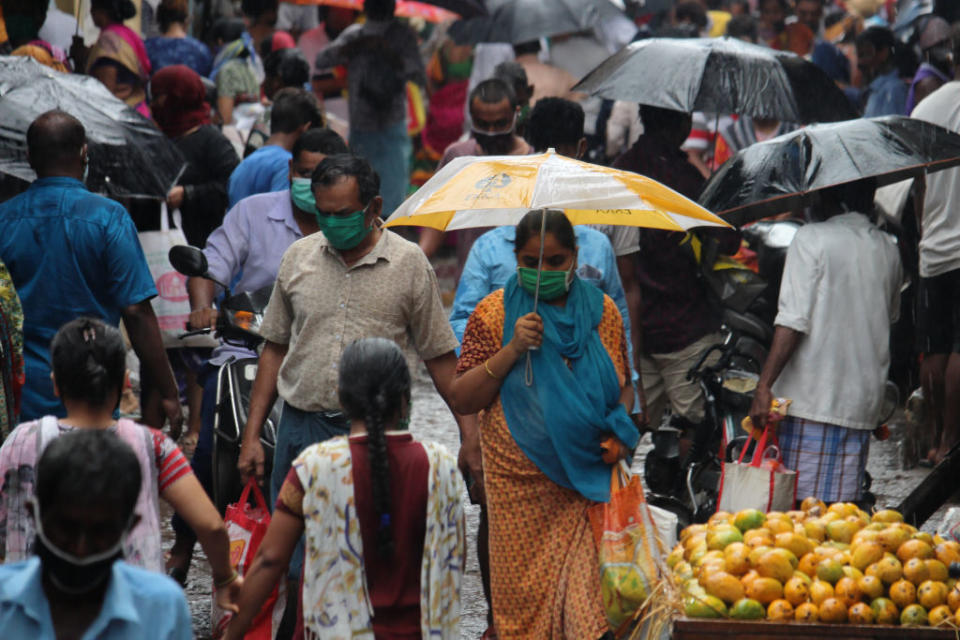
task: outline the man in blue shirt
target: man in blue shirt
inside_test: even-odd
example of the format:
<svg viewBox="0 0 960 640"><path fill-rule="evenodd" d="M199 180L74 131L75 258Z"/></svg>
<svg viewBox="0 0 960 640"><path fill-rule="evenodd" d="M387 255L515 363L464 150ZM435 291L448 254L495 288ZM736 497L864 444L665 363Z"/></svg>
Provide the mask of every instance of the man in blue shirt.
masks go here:
<svg viewBox="0 0 960 640"><path fill-rule="evenodd" d="M894 56L897 45L895 37L890 29L883 27L870 27L859 35L856 40L858 66L865 80L869 83L862 96L864 117L873 117L889 115L905 115L908 86L901 80Z"/></svg>
<svg viewBox="0 0 960 640"><path fill-rule="evenodd" d="M323 117L315 97L304 89L286 88L276 92L270 115L271 134L262 147L245 158L234 170L229 179L228 188L229 207L233 208L241 199L257 194L289 189L288 173L292 147L297 140L307 129L323 125Z"/></svg>
<svg viewBox="0 0 960 640"><path fill-rule="evenodd" d="M182 420L177 386L164 350L157 320L149 300L158 294L131 218L119 203L89 192L81 181L88 161L85 131L81 123L65 112L56 110L42 114L30 126L27 133L29 163L39 177L27 191L0 205L0 257L7 266L22 303L24 315L24 352L26 381L23 391L21 420L33 420L48 415L66 415L53 390L49 357L50 341L62 325L80 316L93 316L117 327L121 317L144 372L161 397L160 407L144 407L144 422L159 429L168 418L172 435L178 438Z"/></svg>
<svg viewBox="0 0 960 640"><path fill-rule="evenodd" d="M94 429L77 429L50 442L36 466L36 500L27 507L36 525L35 557L27 561L0 566L0 634L5 638L78 638L85 640L187 640L193 637L189 609L182 590L167 576L134 567L123 561L123 538L140 520L134 511L142 483L141 466L134 452L111 431Z"/></svg>

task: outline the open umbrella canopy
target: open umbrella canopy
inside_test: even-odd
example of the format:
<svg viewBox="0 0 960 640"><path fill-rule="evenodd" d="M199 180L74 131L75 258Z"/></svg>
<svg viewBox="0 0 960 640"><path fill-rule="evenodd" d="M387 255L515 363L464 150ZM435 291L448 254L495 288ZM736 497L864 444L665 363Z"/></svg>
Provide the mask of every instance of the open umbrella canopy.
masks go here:
<svg viewBox="0 0 960 640"><path fill-rule="evenodd" d="M116 197L141 197L164 198L187 164L176 146L148 120L111 94L102 83L92 77L57 72L28 57L16 56L0 56L0 172L31 182L37 177L27 162L26 135L28 127L39 115L53 109L61 109L78 118L86 130L90 168L87 184L92 191Z"/></svg>
<svg viewBox="0 0 960 640"><path fill-rule="evenodd" d="M857 114L844 94L819 67L797 55L754 45L730 38L695 38L691 39L653 38L632 43L612 56L585 77L573 90L616 100L622 100L686 112L701 111L713 113L746 115L797 123L830 122L856 118Z"/></svg>
<svg viewBox="0 0 960 640"><path fill-rule="evenodd" d="M421 18L429 22L438 23L455 20L462 17L467 18L486 14L486 10L479 0L397 0L395 12L396 16L406 18ZM309 4L328 6L363 11L364 5L364 0L309 0Z"/></svg>
<svg viewBox="0 0 960 640"><path fill-rule="evenodd" d="M486 0L490 15L457 22L450 26L449 34L458 44L473 44L495 42L517 44L563 34L580 32L592 29L604 20L622 15L622 11L609 0Z"/></svg>
<svg viewBox="0 0 960 640"><path fill-rule="evenodd" d="M462 157L452 161L439 171L389 217L386 226L408 225L429 227L444 230L494 226L515 225L530 209L547 208L563 210L572 224L607 224L684 231L701 226L730 226L699 205L656 181L634 173L591 164L559 155L551 150L544 154L525 156Z"/></svg>
<svg viewBox="0 0 960 640"><path fill-rule="evenodd" d="M826 188L866 178L875 178L880 186L919 175L960 165L960 135L939 126L903 116L889 116L812 126L753 145L739 152L722 166L707 184L699 202L706 207L717 212L727 221L740 224L803 207L814 202L817 192Z"/></svg>

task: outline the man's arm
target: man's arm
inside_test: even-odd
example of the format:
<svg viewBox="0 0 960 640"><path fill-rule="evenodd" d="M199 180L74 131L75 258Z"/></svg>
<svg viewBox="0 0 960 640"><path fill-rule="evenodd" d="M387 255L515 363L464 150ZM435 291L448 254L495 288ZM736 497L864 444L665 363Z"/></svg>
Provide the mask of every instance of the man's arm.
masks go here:
<svg viewBox="0 0 960 640"><path fill-rule="evenodd" d="M362 25L355 24L349 26L341 33L321 51L317 54L314 67L318 73L322 73L334 67L348 63L348 58L345 51L345 47L358 36L362 28Z"/></svg>
<svg viewBox="0 0 960 640"><path fill-rule="evenodd" d="M450 388L456 376L457 358L452 351L436 358L426 361L425 364L437 390L448 406L453 414L460 432L460 450L458 456L458 465L461 470L468 472L473 483L471 490L474 499L479 500L483 499L483 472L478 420L476 414L462 415L454 411L450 394Z"/></svg>
<svg viewBox="0 0 960 640"><path fill-rule="evenodd" d="M778 302L778 312L775 322L776 327L773 342L758 383L749 414L756 428L762 428L766 423L772 399L771 388L794 353L802 337L809 332L817 290L822 273L819 245L813 232L817 225L808 225L796 235L787 253Z"/></svg>
<svg viewBox="0 0 960 640"><path fill-rule="evenodd" d="M252 475L261 483L264 473L264 453L260 440L262 427L278 396L277 385L279 370L288 350L288 345L267 341L260 356L256 376L251 393L248 415L243 434L241 448L237 466L245 481Z"/></svg>
<svg viewBox="0 0 960 640"><path fill-rule="evenodd" d="M794 329L782 326L777 326L771 348L760 377L749 414L755 428L762 428L766 423L773 398L771 388L794 353L804 334Z"/></svg>
<svg viewBox="0 0 960 640"><path fill-rule="evenodd" d="M188 322L188 327L194 330L206 328L215 329L219 312L213 306L215 295L215 286L213 282L205 278L192 277L187 279L187 287L190 303L191 311Z"/></svg>
<svg viewBox="0 0 960 640"><path fill-rule="evenodd" d="M143 415L144 421L150 426L161 429L165 419L169 421L171 437L175 440L179 438L183 419L177 384L168 360L155 314L149 300L145 300L126 307L121 312L124 324L134 350L151 381L155 384L160 395L162 412L157 415Z"/></svg>
<svg viewBox="0 0 960 640"><path fill-rule="evenodd" d="M204 253L207 259L209 275L223 283L230 283L242 270L249 252L249 241L250 231L247 217L244 213L243 205L238 205L230 209L224 218L222 224L209 235ZM212 281L205 278L190 277L187 281L187 286L191 310L189 324L192 329L215 328L217 313L213 306L216 295L216 285Z"/></svg>

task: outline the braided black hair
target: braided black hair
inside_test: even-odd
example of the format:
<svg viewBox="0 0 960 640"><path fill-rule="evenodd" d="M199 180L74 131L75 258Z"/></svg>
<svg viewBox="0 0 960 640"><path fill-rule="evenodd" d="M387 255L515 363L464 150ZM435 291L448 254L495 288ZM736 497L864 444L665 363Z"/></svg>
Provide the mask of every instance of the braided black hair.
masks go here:
<svg viewBox="0 0 960 640"><path fill-rule="evenodd" d="M126 350L120 331L98 319L82 317L69 322L58 331L51 343L51 359L55 381L61 397L65 399L81 400L94 407L102 406L111 399L111 394L116 393L116 402L119 403L126 372Z"/></svg>
<svg viewBox="0 0 960 640"><path fill-rule="evenodd" d="M347 416L353 420L363 420L366 426L372 478L372 497L378 523L377 534L378 552L383 559L393 556L394 547L391 517L391 502L390 479L386 434L386 422L401 417L404 402L410 400L411 377L406 360L401 350L393 341L382 338L367 338L353 342L345 349L341 358L339 374L339 401Z"/></svg>

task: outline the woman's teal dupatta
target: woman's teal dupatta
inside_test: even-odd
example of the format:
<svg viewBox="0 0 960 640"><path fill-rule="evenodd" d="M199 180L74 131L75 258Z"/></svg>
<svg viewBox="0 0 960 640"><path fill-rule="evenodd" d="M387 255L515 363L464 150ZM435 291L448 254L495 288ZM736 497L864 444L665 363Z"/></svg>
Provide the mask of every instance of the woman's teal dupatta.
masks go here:
<svg viewBox="0 0 960 640"><path fill-rule="evenodd" d="M611 469L602 459L601 441L612 434L630 449L636 446L640 436L620 401L620 385L614 365L597 332L604 308L604 293L592 285L574 278L564 307L540 303L538 311L544 322L544 336L541 348L532 352L533 386L524 383L524 359L519 360L504 380L500 396L508 426L513 437L526 456L555 483L574 490L590 500L604 503L609 500ZM521 288L515 277L508 280L504 293L505 314L503 345L512 339L516 320L533 309L533 297Z"/></svg>

